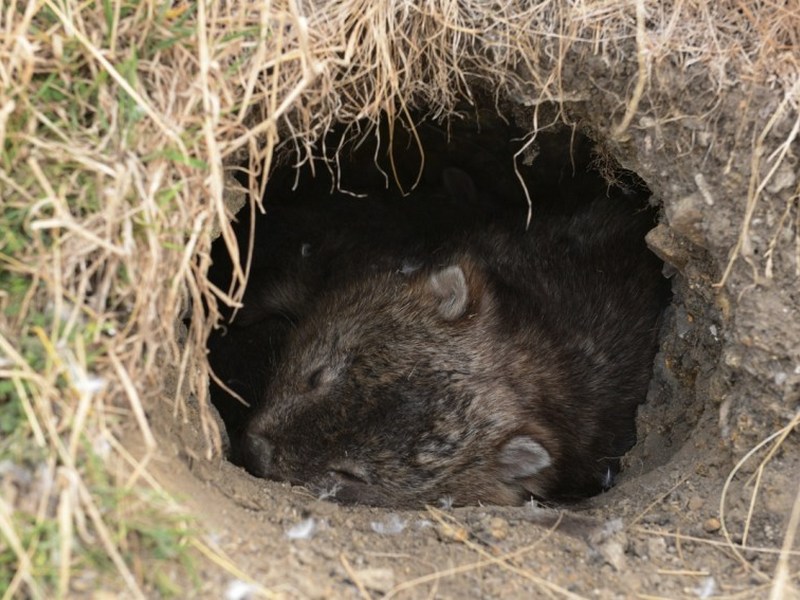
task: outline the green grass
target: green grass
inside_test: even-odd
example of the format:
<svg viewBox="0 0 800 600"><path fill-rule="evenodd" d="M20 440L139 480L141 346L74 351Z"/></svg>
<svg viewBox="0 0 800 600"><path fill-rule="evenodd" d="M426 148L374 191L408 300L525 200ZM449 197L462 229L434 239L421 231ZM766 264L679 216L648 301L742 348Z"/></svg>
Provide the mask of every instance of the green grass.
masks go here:
<svg viewBox="0 0 800 600"><path fill-rule="evenodd" d="M0 334L26 364L18 365L0 352L0 427L0 495L12 489L10 526L30 559L30 574L45 598L57 597L64 543L69 546L71 582L84 579L101 590L123 592L124 584L92 521L73 497L72 527L64 530L57 511L67 477L78 476L95 503L114 545L146 596L184 597L199 585L196 553L189 541L196 533L193 523L168 500L140 482L128 490L113 475L112 461L121 460L104 448L92 408L86 417L72 465L56 448L70 445L80 392L74 390L69 357L80 356L80 369L88 374L108 373L106 344L127 314L125 293L111 290L106 307L84 307L69 330L66 317L55 312L53 274L59 254L67 249L63 228L34 229L35 221L60 217L59 201L78 225L90 221L106 209L109 186L116 182L105 172L92 170L90 161L106 164L140 147L140 137L151 125L140 105L97 62L82 42L64 32L59 16L44 3L34 17L28 34L48 47L56 32L61 44L59 60L42 61L27 83L0 90L16 104L6 120L0 157L0 247ZM101 3L71 7L87 19L97 16L103 36L93 39L125 81L142 95L143 60L155 60L160 52L191 41L195 34L193 5L180 14L164 3L151 16L149 4L123 0L121 5L105 0ZM21 567L8 539L0 532L0 598ZM160 242L182 252L180 230L163 236L168 220L142 221L143 210L132 213L134 240L144 227L156 227ZM167 144L147 158L206 171L208 164ZM163 214L175 209L185 183L167 179L155 195L157 207ZM118 20L142 17L141 38L111 40ZM71 310L70 297L80 273L63 273L62 307ZM130 287L129 264L112 261L120 291ZM183 127L181 137L191 149L202 130ZM46 405L51 415L36 414L31 422L19 393L37 410ZM138 191L131 188L131 197L119 199L123 206L138 206ZM118 432L113 409L105 417L105 425ZM43 474L53 479L52 488L40 484ZM24 585L16 591L23 596L33 593ZM94 255L86 255L86 265L91 267ZM77 160L82 151L88 162Z"/></svg>
<svg viewBox="0 0 800 600"><path fill-rule="evenodd" d="M166 511L159 497L142 495L141 491L120 493L119 489L97 483L92 490L95 500L101 499L100 508L113 532L115 542L123 549L122 557L131 566L141 588L148 595L155 591L159 597L181 597L200 584L195 555L188 541L193 532L189 520ZM18 509L13 516L14 529L30 557L31 574L49 598L58 587L60 551L62 539L57 520L53 516L38 520L37 515ZM115 566L102 546L73 534L71 538L71 571L74 577L90 575L115 585ZM8 589L18 567L17 557L8 545L3 544L0 534L0 590Z"/></svg>

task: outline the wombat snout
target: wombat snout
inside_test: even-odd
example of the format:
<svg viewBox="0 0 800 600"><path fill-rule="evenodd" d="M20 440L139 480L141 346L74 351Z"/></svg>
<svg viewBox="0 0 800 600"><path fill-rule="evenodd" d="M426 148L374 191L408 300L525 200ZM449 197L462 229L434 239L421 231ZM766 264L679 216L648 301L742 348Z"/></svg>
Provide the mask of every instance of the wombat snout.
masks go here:
<svg viewBox="0 0 800 600"><path fill-rule="evenodd" d="M270 478L274 476L273 458L274 454L274 445L263 436L251 432L245 434L240 449L240 459L247 470L255 476L263 478Z"/></svg>

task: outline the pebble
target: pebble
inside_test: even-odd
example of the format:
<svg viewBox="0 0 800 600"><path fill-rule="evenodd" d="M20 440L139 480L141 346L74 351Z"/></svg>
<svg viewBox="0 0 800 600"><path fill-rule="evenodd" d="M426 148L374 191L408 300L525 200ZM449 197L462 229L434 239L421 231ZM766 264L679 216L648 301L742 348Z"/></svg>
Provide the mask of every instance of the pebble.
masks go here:
<svg viewBox="0 0 800 600"><path fill-rule="evenodd" d="M624 524L621 519L617 518L606 521L603 526L596 529L591 533L589 539L590 543L608 565L618 572L624 570L626 566L625 548L628 546L628 540L624 530Z"/></svg>
<svg viewBox="0 0 800 600"><path fill-rule="evenodd" d="M619 572L624 570L626 566L625 548L622 542L617 540L609 540L603 544L597 549L607 564L609 564L615 571Z"/></svg>
<svg viewBox="0 0 800 600"><path fill-rule="evenodd" d="M465 542L469 537L469 532L464 526L454 526L446 523L442 523L437 528L437 534L442 541L448 541Z"/></svg>
<svg viewBox="0 0 800 600"><path fill-rule="evenodd" d="M368 568L356 571L354 575L365 588L384 594L391 590L395 585L395 574L393 570L389 568Z"/></svg>
<svg viewBox="0 0 800 600"><path fill-rule="evenodd" d="M718 531L721 527L720 521L716 517L712 517L708 519L703 523L703 528L706 532L711 533Z"/></svg>
<svg viewBox="0 0 800 600"><path fill-rule="evenodd" d="M647 539L647 553L651 561L656 561L660 562L665 560L667 556L667 544L665 539L660 537L652 537Z"/></svg>
<svg viewBox="0 0 800 600"><path fill-rule="evenodd" d="M689 252L685 249L683 244L678 240L672 230L666 225L660 224L646 234L645 240L648 246L651 250L665 262L673 266L680 271L682 271L691 258Z"/></svg>
<svg viewBox="0 0 800 600"><path fill-rule="evenodd" d="M783 190L794 186L797 180L797 167L788 160L784 160L773 175L767 187L767 190L772 193L777 193Z"/></svg>
<svg viewBox="0 0 800 600"><path fill-rule="evenodd" d="M668 222L673 230L699 246L704 246L706 242L702 229L704 204L705 203L701 193L697 192L680 199L676 202L666 207L666 214Z"/></svg>
<svg viewBox="0 0 800 600"><path fill-rule="evenodd" d="M492 537L497 540L503 540L508 536L509 528L509 523L504 519L499 517L495 517L489 520L489 532Z"/></svg>
<svg viewBox="0 0 800 600"><path fill-rule="evenodd" d="M705 505L705 501L702 497L698 496L694 496L690 498L687 504L687 508L691 511L697 511L701 509Z"/></svg>

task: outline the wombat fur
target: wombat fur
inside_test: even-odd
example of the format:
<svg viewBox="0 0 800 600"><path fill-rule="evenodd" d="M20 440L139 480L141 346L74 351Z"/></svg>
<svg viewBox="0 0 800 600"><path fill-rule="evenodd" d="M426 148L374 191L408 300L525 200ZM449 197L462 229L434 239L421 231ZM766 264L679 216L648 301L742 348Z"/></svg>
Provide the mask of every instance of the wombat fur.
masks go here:
<svg viewBox="0 0 800 600"><path fill-rule="evenodd" d="M208 340L209 362L212 368L211 397L233 441L239 439L252 413L266 401L265 390L282 360L286 338L320 294L351 279L389 269L407 271L425 263L432 255L457 239L492 222L509 221L517 229L523 228L528 205L518 178L521 174L534 197L536 217L572 213L590 197L605 190L606 184L590 166L594 158L592 141L569 130L537 135L534 163L515 163L512 141L525 135L489 111L482 111L478 122L457 119L446 126L425 121L414 132L398 125L392 135L383 121L378 149L372 140L343 144L342 131L327 142L328 148L342 147L336 166L339 176L317 164L296 169L291 163L271 171L262 201L267 214L241 210L234 225L243 270L249 254L253 258L241 310L219 305L223 320ZM209 280L221 291L230 289L232 265L224 239L213 244ZM416 135L426 149L423 162L417 148ZM480 184L480 194L465 172L471 173ZM230 460L240 463L235 443ZM247 188L251 182L242 174L241 184ZM245 400L245 405L228 391Z"/></svg>
<svg viewBox="0 0 800 600"><path fill-rule="evenodd" d="M317 289L287 339L279 362L240 444L240 460L253 475L294 482L343 502L403 507L417 506L446 498L456 504L517 504L532 498L558 500L588 496L612 485L622 455L635 443L635 412L646 396L657 340L660 316L670 294L659 262L645 247L643 236L653 224L653 213L617 193L592 201L570 215L552 214L533 221L527 231L519 222L499 223L480 233L474 230L417 253L411 262L399 252L360 277L348 277Z"/></svg>
<svg viewBox="0 0 800 600"><path fill-rule="evenodd" d="M239 437L251 413L264 402L266 387L281 362L286 335L302 320L310 305L326 290L350 280L390 269L408 270L414 268L449 240L483 225L504 210L479 194L470 178L459 169L445 169L443 179L436 187L428 186L407 197L375 192L368 199L322 193L267 204L267 215L257 215L253 228L252 264L242 308L237 312L221 307L227 322L211 334L208 343L209 361L217 379L248 403L242 404L212 378L211 397L234 441ZM209 279L220 289L228 289L231 277L231 261L224 243L216 243L213 249ZM236 227L241 260L244 268L250 244L250 216L244 210ZM232 460L239 463L234 443Z"/></svg>

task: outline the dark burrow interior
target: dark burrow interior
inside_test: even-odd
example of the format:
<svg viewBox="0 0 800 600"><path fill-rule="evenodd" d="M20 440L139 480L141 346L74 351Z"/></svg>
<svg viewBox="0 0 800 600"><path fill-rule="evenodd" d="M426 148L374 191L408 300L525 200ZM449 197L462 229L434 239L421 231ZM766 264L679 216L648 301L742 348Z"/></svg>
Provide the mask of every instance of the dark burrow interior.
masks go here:
<svg viewBox="0 0 800 600"><path fill-rule="evenodd" d="M263 198L264 214L246 204L233 221L243 268L249 267L249 278L240 310L221 306L224 319L208 340L209 361L212 368L211 398L226 428L228 460L242 466L242 435L252 414L267 401L265 389L281 368L286 340L315 299L336 284L385 267L387 257L400 260L417 252L434 252L450 239L479 232L496 223L523 231L532 220L575 213L597 198L613 195L636 207L637 219L644 212L654 227L658 221L658 207L642 179L619 166L590 134L560 123L539 131L533 139L519 128L488 111L439 122L423 119L412 128L400 123L334 129L315 147L315 160L288 149L270 172ZM209 278L216 287L227 291L232 281L231 258L221 237L214 243Z"/></svg>

